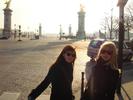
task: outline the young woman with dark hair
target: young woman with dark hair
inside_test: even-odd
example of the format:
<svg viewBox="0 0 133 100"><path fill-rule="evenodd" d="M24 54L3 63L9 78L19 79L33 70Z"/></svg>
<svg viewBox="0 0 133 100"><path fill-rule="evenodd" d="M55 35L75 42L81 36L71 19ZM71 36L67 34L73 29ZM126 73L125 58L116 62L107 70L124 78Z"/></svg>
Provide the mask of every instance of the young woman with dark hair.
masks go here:
<svg viewBox="0 0 133 100"><path fill-rule="evenodd" d="M74 100L74 97L72 91L73 72L74 64L76 57L76 52L74 48L72 46L68 45L64 47L64 48L58 57L56 61L50 68L48 73L43 81L34 89L32 91L29 95L28 98L28 100L34 100L47 88L50 83L51 83L52 87L51 89L51 93L50 100Z"/></svg>

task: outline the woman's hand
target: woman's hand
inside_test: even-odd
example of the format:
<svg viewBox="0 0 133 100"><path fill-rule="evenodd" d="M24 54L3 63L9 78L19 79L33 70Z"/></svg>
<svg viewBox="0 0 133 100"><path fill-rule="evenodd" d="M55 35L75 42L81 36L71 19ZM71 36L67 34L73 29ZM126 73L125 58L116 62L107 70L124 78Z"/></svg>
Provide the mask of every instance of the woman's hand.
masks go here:
<svg viewBox="0 0 133 100"><path fill-rule="evenodd" d="M35 100L33 97L29 96L28 95L28 100Z"/></svg>

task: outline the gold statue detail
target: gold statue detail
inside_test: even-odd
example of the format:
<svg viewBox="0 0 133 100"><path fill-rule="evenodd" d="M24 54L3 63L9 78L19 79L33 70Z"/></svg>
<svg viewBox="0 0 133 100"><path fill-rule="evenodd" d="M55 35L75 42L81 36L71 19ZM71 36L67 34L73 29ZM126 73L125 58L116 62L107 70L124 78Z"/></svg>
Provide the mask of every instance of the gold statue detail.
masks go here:
<svg viewBox="0 0 133 100"><path fill-rule="evenodd" d="M10 4L11 0L6 0L5 5L6 3L6 8L9 8L10 6Z"/></svg>
<svg viewBox="0 0 133 100"><path fill-rule="evenodd" d="M83 4L80 4L80 11L82 11L83 12L85 7L84 6Z"/></svg>

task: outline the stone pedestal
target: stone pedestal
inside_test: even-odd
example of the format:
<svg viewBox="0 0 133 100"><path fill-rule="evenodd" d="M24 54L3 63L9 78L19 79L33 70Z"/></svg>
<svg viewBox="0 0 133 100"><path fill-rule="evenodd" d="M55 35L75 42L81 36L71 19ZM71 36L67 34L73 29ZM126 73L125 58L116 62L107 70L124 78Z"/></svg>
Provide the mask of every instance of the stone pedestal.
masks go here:
<svg viewBox="0 0 133 100"><path fill-rule="evenodd" d="M42 27L40 23L39 26L39 36L42 36Z"/></svg>
<svg viewBox="0 0 133 100"><path fill-rule="evenodd" d="M77 35L76 33L77 38L84 39L86 37L85 32L85 13L82 9L79 13L78 11L78 30Z"/></svg>
<svg viewBox="0 0 133 100"><path fill-rule="evenodd" d="M12 10L8 8L5 8L4 11L4 25L3 34L3 38L7 38L7 39L11 37L11 14Z"/></svg>

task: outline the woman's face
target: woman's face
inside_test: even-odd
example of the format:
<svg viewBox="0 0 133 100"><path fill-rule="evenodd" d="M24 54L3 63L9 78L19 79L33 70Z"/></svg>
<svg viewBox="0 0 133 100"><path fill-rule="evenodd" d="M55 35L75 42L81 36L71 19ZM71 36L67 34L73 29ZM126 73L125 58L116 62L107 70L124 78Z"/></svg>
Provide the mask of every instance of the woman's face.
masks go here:
<svg viewBox="0 0 133 100"><path fill-rule="evenodd" d="M69 51L68 51L63 55L66 62L71 63L73 62L76 56L75 52Z"/></svg>
<svg viewBox="0 0 133 100"><path fill-rule="evenodd" d="M113 52L111 49L112 48L106 47L104 47L101 51L100 56L101 56L103 60L107 61L111 59Z"/></svg>

